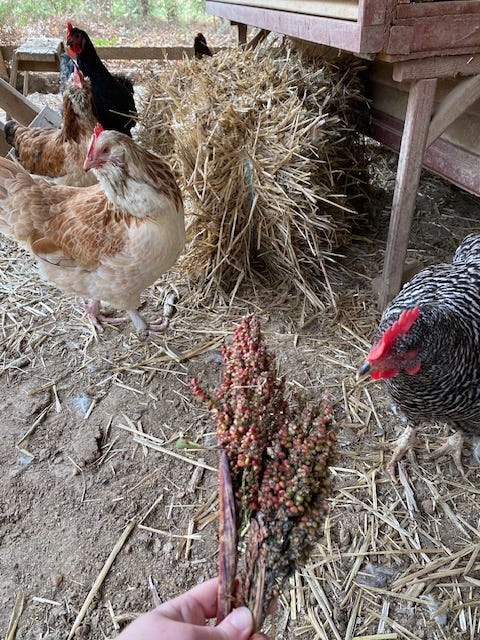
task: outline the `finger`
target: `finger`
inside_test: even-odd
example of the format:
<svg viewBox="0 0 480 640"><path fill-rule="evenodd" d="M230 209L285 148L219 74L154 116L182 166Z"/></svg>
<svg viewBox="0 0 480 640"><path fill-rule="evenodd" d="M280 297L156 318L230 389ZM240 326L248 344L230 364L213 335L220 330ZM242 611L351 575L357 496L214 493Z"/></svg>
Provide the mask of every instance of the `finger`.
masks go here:
<svg viewBox="0 0 480 640"><path fill-rule="evenodd" d="M186 622L198 625L203 625L206 619L212 618L216 615L217 603L216 604L218 582L218 578L214 578L194 587L188 591L173 599L160 605L156 610L169 619L182 622Z"/></svg>
<svg viewBox="0 0 480 640"><path fill-rule="evenodd" d="M222 632L223 636L218 636L226 639L224 640L248 640L251 636L253 629L253 617L250 611L247 607L242 606L233 610L215 629Z"/></svg>

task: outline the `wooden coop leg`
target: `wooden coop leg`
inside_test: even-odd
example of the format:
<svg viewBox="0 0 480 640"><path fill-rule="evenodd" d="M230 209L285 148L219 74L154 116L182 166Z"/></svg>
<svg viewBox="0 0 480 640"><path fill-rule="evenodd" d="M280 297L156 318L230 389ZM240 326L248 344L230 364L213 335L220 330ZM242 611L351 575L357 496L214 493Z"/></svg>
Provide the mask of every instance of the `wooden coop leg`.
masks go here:
<svg viewBox="0 0 480 640"><path fill-rule="evenodd" d="M379 302L382 309L400 289L402 277L402 271L406 256L410 232L415 206L417 192L432 111L437 79L423 79L415 82L410 88L403 132L400 149L395 188L394 192Z"/></svg>
<svg viewBox="0 0 480 640"><path fill-rule="evenodd" d="M9 84L12 86L16 89L16 85L18 74L18 61L16 56L14 55L13 57L11 66ZM6 120L8 121L11 117L11 116L7 111L6 113Z"/></svg>
<svg viewBox="0 0 480 640"><path fill-rule="evenodd" d="M236 25L237 26L238 34L238 44L241 45L245 44L247 41L247 25L242 23L231 23Z"/></svg>
<svg viewBox="0 0 480 640"><path fill-rule="evenodd" d="M9 77L7 69L3 55L1 49L0 51L0 75L3 79L8 80Z"/></svg>
<svg viewBox="0 0 480 640"><path fill-rule="evenodd" d="M269 35L270 31L266 29L260 29L254 37L247 43L246 48L247 49L255 49L259 44L265 40L268 35Z"/></svg>

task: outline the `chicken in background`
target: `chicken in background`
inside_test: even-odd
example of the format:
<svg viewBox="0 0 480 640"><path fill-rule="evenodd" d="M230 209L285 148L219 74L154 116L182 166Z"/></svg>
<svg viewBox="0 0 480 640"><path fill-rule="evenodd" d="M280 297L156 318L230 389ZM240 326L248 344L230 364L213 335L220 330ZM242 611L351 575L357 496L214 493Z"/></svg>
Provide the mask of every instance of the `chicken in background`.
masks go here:
<svg viewBox="0 0 480 640"><path fill-rule="evenodd" d="M57 183L74 186L87 186L96 183L95 175L84 172L83 165L87 149L96 120L93 110L92 94L89 80L75 67L65 86L63 96L63 121L60 129L23 126L14 120L7 121L4 127L5 140L14 148L17 159L28 172L38 175L53 177Z"/></svg>
<svg viewBox="0 0 480 640"><path fill-rule="evenodd" d="M100 313L100 300L106 301L116 309L126 310L138 332L165 330L169 320L163 317L148 324L137 311L142 291L153 283L173 265L185 246L184 213L181 192L169 167L163 160L133 141L130 137L115 131L108 131L97 125L91 138L84 165L86 170L93 170L98 180L98 185L80 188L52 184L42 178L32 177L20 165L0 157L0 231L15 238L31 252L36 259L42 277L56 285L63 291L91 299L87 309L93 323L100 327L100 322L118 323L125 319L107 318Z"/></svg>
<svg viewBox="0 0 480 640"><path fill-rule="evenodd" d="M207 44L205 36L200 32L198 32L194 40L194 55L196 59L201 59L205 56L211 56L213 55L210 49Z"/></svg>
<svg viewBox="0 0 480 640"><path fill-rule="evenodd" d="M396 462L414 445L416 427L422 422L445 422L457 430L434 454L434 458L449 452L462 475L461 452L464 434L477 439L480 437L480 235L468 235L456 250L452 263L435 265L422 270L406 284L384 312L373 340L373 345L357 375L359 379L368 376L382 381L394 412L408 426L397 442L394 454L386 468L394 478Z"/></svg>
<svg viewBox="0 0 480 640"><path fill-rule="evenodd" d="M99 57L92 42L86 32L68 23L66 45L71 56L75 58L78 65L83 74L91 80L92 92L98 120L105 129L113 129L131 136L131 129L136 125L135 118L137 114L135 105L133 84L126 77L120 78L111 74Z"/></svg>

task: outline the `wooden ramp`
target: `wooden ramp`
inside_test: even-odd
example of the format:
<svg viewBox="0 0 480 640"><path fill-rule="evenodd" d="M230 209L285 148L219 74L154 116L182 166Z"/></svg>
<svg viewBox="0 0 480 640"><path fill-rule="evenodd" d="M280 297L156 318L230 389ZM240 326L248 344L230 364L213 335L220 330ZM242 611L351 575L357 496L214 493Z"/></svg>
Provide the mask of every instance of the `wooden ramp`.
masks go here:
<svg viewBox="0 0 480 640"><path fill-rule="evenodd" d="M38 113L41 110L7 82L0 77L0 108L4 110L12 118L24 125L29 125Z"/></svg>

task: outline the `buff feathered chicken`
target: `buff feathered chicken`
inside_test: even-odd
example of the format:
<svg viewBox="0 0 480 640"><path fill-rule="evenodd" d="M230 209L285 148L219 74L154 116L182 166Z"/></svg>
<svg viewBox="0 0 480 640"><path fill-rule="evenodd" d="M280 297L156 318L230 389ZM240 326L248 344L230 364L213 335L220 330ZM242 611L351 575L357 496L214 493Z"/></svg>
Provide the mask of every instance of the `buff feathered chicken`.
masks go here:
<svg viewBox="0 0 480 640"><path fill-rule="evenodd" d="M4 130L6 141L13 146L17 159L29 173L55 178L57 183L74 186L87 186L95 183L96 179L92 172L87 173L83 168L86 153L96 120L94 113L90 82L75 65L73 71L66 83L63 93L63 117L60 129L23 126L14 120L7 121Z"/></svg>
<svg viewBox="0 0 480 640"><path fill-rule="evenodd" d="M459 470L463 472L461 461L462 433L478 439L480 435L480 236L472 234L466 237L455 252L452 263L437 264L422 270L406 283L385 311L375 334L372 346L356 377L370 376L383 382L393 410L408 426L398 441L394 455L387 468L394 476L395 464L415 442L415 428L422 422L444 422L458 430L433 456L450 452Z"/></svg>
<svg viewBox="0 0 480 640"><path fill-rule="evenodd" d="M107 301L113 308L126 310L139 332L163 330L167 323L164 317L148 324L138 312L141 293L172 266L184 248L185 242L184 214L181 192L169 167L162 159L142 147L126 135L115 131L107 131L97 124L88 149L84 164L85 169L94 171L99 183L89 187L73 187L53 184L42 178L32 177L17 163L0 157L0 231L15 238L31 252L36 259L42 277L58 286L61 290L91 299L87 309L93 322L110 321L100 314L100 300Z"/></svg>

